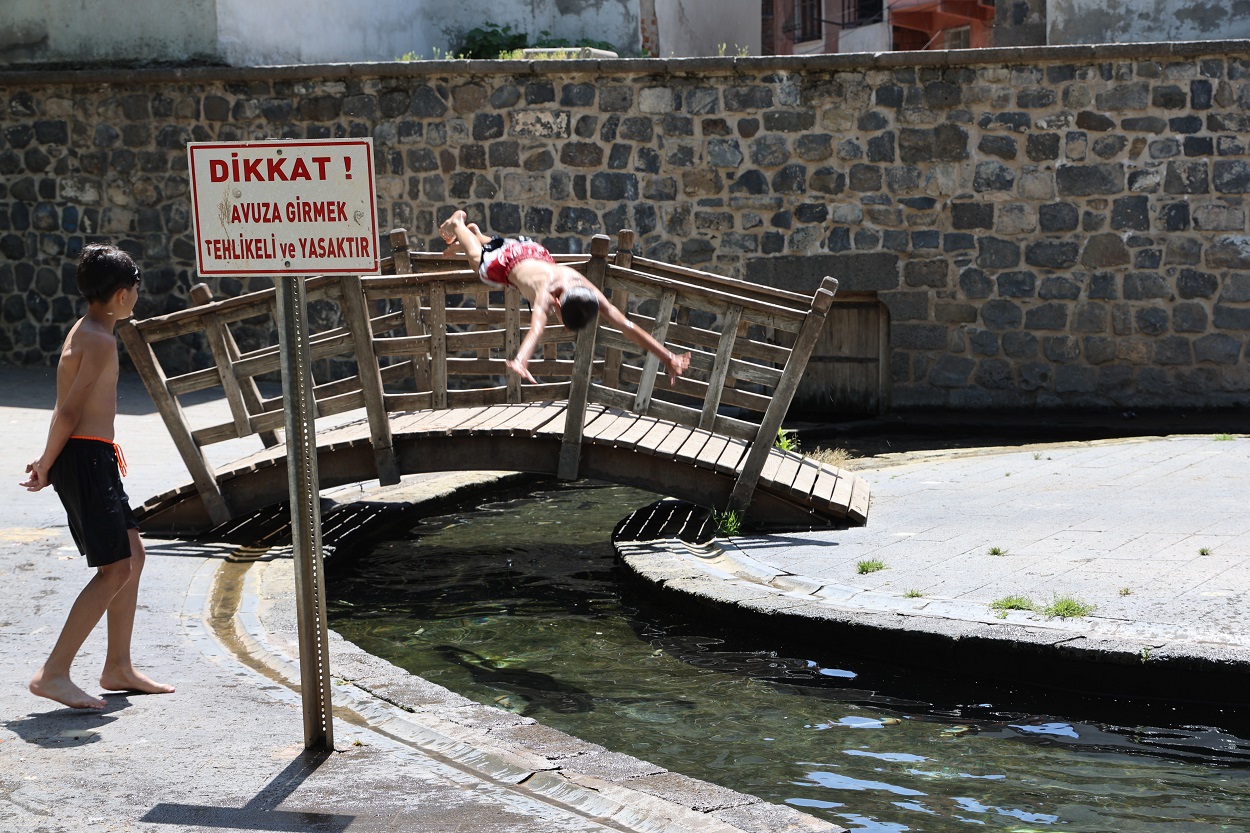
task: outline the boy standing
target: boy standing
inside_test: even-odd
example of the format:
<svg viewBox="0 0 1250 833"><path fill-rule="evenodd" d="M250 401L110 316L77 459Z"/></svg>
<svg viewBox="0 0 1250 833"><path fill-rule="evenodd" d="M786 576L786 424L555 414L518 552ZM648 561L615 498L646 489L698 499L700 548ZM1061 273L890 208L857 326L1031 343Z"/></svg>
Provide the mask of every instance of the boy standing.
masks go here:
<svg viewBox="0 0 1250 833"><path fill-rule="evenodd" d="M70 680L70 666L93 627L107 613L107 651L99 685L106 690L172 694L174 687L152 681L133 667L130 651L139 582L145 555L136 524L120 482L119 469L125 466L114 438L119 361L114 333L115 323L131 315L138 297L140 270L126 253L110 245L92 244L84 248L77 267L77 285L89 304L88 312L71 329L62 348L57 373L57 398L45 447L40 457L26 467L29 478L21 485L34 492L53 484L65 508L74 542L96 572L75 601L50 656L28 685L31 692L73 708L103 709L106 701L88 694Z"/></svg>
<svg viewBox="0 0 1250 833"><path fill-rule="evenodd" d="M441 236L449 246L444 255L466 254L470 265L487 285L515 285L531 306L530 328L515 357L505 362L507 367L532 384L535 380L526 365L540 342L548 317L554 316L571 331L580 330L602 313L611 325L636 344L654 354L664 366L672 385L689 365L689 353L674 354L660 344L647 332L640 329L614 306L606 298L591 282L571 267L557 264L545 248L526 238L491 238L482 233L476 224L468 223L464 210L457 210L440 227Z"/></svg>

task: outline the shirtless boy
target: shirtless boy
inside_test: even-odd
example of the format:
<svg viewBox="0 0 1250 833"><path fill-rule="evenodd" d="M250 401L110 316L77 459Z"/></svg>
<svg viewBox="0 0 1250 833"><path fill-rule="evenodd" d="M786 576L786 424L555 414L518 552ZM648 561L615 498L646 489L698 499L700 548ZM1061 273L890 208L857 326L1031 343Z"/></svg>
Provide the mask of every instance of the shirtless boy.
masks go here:
<svg viewBox="0 0 1250 833"><path fill-rule="evenodd" d="M672 385L689 365L689 353L673 354L644 330L640 329L623 314L591 283L573 268L556 263L544 247L526 238L491 238L482 233L476 224L468 223L464 210L457 210L440 227L441 236L448 245L444 256L467 255L471 266L488 285L515 286L529 302L532 310L530 328L515 357L505 362L507 367L529 382L535 382L527 364L539 344L548 318L553 316L570 330L578 331L592 322L601 313L610 325L619 330L629 339L657 357L664 366Z"/></svg>
<svg viewBox="0 0 1250 833"><path fill-rule="evenodd" d="M77 285L90 304L86 314L71 329L62 348L57 373L57 398L45 447L40 457L26 467L29 478L21 485L33 492L53 485L65 507L74 541L95 573L75 601L50 656L28 685L31 692L73 708L103 709L107 702L84 692L70 678L70 667L83 643L100 619L107 613L107 649L99 684L104 690L172 694L174 687L153 681L133 667L130 652L140 576L146 555L119 476L119 465L124 471L124 460L113 440L119 363L114 332L116 323L130 315L138 298L140 271L129 256L115 247L92 243L84 248L77 267Z"/></svg>

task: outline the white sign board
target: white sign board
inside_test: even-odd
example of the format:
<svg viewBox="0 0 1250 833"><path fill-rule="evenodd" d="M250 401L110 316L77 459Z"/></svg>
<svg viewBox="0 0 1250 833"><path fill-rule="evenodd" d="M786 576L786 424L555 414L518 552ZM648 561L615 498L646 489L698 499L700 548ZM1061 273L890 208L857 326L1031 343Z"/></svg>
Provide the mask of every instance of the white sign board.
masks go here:
<svg viewBox="0 0 1250 833"><path fill-rule="evenodd" d="M192 143L188 145L191 190L198 272L201 276L290 274L313 275L341 273L374 274L379 271L372 138L359 139Z"/></svg>

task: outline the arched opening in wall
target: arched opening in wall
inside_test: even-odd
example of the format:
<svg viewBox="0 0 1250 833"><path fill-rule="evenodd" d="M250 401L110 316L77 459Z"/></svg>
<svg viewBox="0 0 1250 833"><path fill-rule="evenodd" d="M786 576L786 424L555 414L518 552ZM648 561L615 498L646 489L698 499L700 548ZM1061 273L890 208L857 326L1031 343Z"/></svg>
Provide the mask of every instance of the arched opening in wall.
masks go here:
<svg viewBox="0 0 1250 833"><path fill-rule="evenodd" d="M887 412L890 403L889 312L874 294L838 296L832 305L819 340L811 355L792 407L793 412L823 419L874 416Z"/></svg>

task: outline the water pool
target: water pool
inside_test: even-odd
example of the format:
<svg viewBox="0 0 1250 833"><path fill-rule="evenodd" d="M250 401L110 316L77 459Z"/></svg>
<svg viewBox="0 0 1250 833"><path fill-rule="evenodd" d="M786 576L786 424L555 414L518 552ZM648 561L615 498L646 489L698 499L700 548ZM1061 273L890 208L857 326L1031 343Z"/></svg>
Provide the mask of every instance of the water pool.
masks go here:
<svg viewBox="0 0 1250 833"><path fill-rule="evenodd" d="M937 680L899 665L841 653L836 646L793 647L656 609L623 585L609 540L611 528L629 512L656 499L652 494L621 487L584 484L549 488L426 519L407 536L331 563L328 586L331 627L366 650L473 699L533 716L545 724L688 775L793 806L858 831L1064 831L1096 833L1250 831L1250 744L1216 728L1115 726L1082 720L1080 715L1013 712L1010 692L968 681Z"/></svg>

